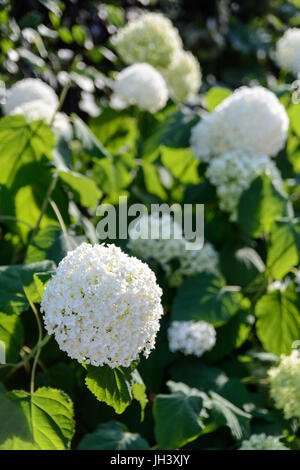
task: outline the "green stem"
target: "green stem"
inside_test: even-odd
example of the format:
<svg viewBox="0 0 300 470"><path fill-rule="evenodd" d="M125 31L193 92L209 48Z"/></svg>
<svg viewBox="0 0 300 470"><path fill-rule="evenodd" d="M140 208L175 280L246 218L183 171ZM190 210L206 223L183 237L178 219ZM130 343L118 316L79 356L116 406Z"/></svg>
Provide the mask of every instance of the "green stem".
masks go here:
<svg viewBox="0 0 300 470"><path fill-rule="evenodd" d="M13 369L6 375L9 376L11 375L15 372L29 361L34 356L36 352L39 348L43 348L47 343L50 340L51 336L47 335L42 339L41 343L36 344L29 354L25 356L25 358L21 361L15 364L11 363L0 365L0 368L10 367Z"/></svg>
<svg viewBox="0 0 300 470"><path fill-rule="evenodd" d="M35 375L37 365L39 357L41 352L41 347L37 352L35 356L33 364L31 373L30 388L30 393L32 394L34 393L34 389Z"/></svg>
<svg viewBox="0 0 300 470"><path fill-rule="evenodd" d="M53 200L50 200L50 203L53 210L58 220L65 238L66 243L68 250L72 250L72 246L70 246L70 241L65 224L62 216L56 204Z"/></svg>
<svg viewBox="0 0 300 470"><path fill-rule="evenodd" d="M34 386L35 374L38 361L41 350L40 346L36 352L31 373L30 388L30 393L33 394L34 392ZM42 339L42 327L38 312L34 304L30 301L29 302L29 303L34 313L37 322L38 328L38 339L37 344L40 344Z"/></svg>
<svg viewBox="0 0 300 470"><path fill-rule="evenodd" d="M49 199L55 188L58 178L58 174L54 173L53 177L49 186L47 192L43 201L39 217L37 222L32 232L30 237L29 244L31 244L33 240L39 229L42 218L47 208L48 203Z"/></svg>
<svg viewBox="0 0 300 470"><path fill-rule="evenodd" d="M56 108L54 113L49 124L51 128L55 119L56 115L60 110L62 107L69 89L71 85L71 79L69 79L67 83L63 86L65 87L63 88L59 98L59 102L57 108Z"/></svg>

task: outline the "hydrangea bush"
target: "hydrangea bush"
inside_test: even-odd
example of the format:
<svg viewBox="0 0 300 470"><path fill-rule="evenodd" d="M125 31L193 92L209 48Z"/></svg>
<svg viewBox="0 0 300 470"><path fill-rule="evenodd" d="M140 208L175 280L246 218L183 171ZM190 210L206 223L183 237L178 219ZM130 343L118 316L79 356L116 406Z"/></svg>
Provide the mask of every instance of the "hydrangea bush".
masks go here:
<svg viewBox="0 0 300 470"><path fill-rule="evenodd" d="M0 449L63 450L72 449L159 450L191 449L252 450L299 450L300 346L299 270L300 224L299 182L300 108L297 102L298 19L274 24L274 39L267 47L261 43L250 72L239 79L238 66L226 76L206 49L203 34L194 37L182 21L173 21L155 7L133 9L106 3L97 4L97 22L90 27L66 21L69 4L42 1L38 11L46 9L49 22L31 24L32 15L16 23L8 6L0 12L0 28L9 40L1 40L0 64L4 63L0 128ZM204 204L204 240L201 249L187 249L188 234L177 218L179 210L190 206L195 217L195 204ZM239 45L245 61L246 49L232 35L233 22L224 41L225 27L215 36L224 49ZM125 196L128 207L147 208L124 222L121 202ZM106 212L115 215L110 238L98 229L107 227ZM173 209L151 214L153 204ZM107 25L100 43L96 26ZM159 235L153 238L146 236L150 225ZM164 228L170 224L170 239L163 237ZM203 29L212 35L213 20ZM50 47L51 40L57 47L56 55ZM253 33L251 22L246 37Z"/></svg>

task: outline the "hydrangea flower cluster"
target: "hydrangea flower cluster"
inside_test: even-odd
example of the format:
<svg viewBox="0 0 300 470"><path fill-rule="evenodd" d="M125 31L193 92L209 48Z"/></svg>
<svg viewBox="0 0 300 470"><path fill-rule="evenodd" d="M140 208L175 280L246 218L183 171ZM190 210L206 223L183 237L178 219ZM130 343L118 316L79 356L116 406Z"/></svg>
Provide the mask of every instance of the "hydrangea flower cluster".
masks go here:
<svg viewBox="0 0 300 470"><path fill-rule="evenodd" d="M249 440L244 440L241 445L240 450L290 450L282 443L281 443L278 437L268 436L264 433L260 434L253 434Z"/></svg>
<svg viewBox="0 0 300 470"><path fill-rule="evenodd" d="M300 28L289 28L279 40L276 45L276 59L279 66L285 70L293 73L296 75L300 73Z"/></svg>
<svg viewBox="0 0 300 470"><path fill-rule="evenodd" d="M25 116L27 121L30 123L34 121L41 120L47 124L51 124L52 119L55 112L51 106L45 102L41 100L36 100L24 103L16 107L11 111L10 115L21 115ZM72 135L72 129L68 118L65 113L58 112L55 115L52 125L53 129L57 134L62 135L68 138Z"/></svg>
<svg viewBox="0 0 300 470"><path fill-rule="evenodd" d="M129 237L128 248L137 256L142 259L147 260L152 259L159 263L168 277L170 285L175 287L181 284L186 277L192 276L202 272L206 272L214 274L218 274L218 255L213 246L209 243L205 243L201 250L187 250L185 245L186 241L183 237L181 227L170 215L164 214L160 217L155 214L148 216L144 216L129 229ZM170 239L164 239L162 230L163 226L170 226ZM150 226L153 233L158 234L156 238L150 239ZM175 259L179 265L176 269L172 266ZM139 231L136 230L138 225Z"/></svg>
<svg viewBox="0 0 300 470"><path fill-rule="evenodd" d="M294 417L300 417L300 357L298 351L294 350L291 355L287 356L282 355L279 365L270 369L268 372L270 379L270 394L275 403L276 408L283 410L285 418L288 419Z"/></svg>
<svg viewBox="0 0 300 470"><path fill-rule="evenodd" d="M106 246L104 244L94 245L83 243L64 258L60 263L55 274L46 286L40 309L45 312L44 319L45 327L49 334L53 334L61 350L66 351L71 358L96 366L108 365L112 368L120 366L128 367L142 352L147 357L154 347L156 335L159 329L159 321L163 313L161 302L162 292L156 281L155 275L147 265L136 258L128 256L113 244Z"/></svg>
<svg viewBox="0 0 300 470"><path fill-rule="evenodd" d="M22 106L26 103L29 103L37 100L42 101L48 105L54 110L58 107L58 98L56 94L52 88L48 85L39 79L34 79L28 78L19 81L8 90L4 106L4 110L5 114L12 114L14 109L17 107Z"/></svg>
<svg viewBox="0 0 300 470"><path fill-rule="evenodd" d="M146 63L137 63L126 68L119 73L114 84L114 92L118 99L124 102L125 106L132 105L137 105L141 109L154 113L165 107L168 97L168 90L164 79L158 71L150 65Z"/></svg>
<svg viewBox="0 0 300 470"><path fill-rule="evenodd" d="M3 109L6 115L23 115L29 123L37 120L41 120L48 124L52 124L52 126L57 135L61 135L68 139L69 139L72 134L72 128L66 113L56 112L59 103L58 98L54 91L49 85L38 79L32 79L28 78L19 81L8 91L5 103ZM52 120L55 113L55 117L52 123Z"/></svg>
<svg viewBox="0 0 300 470"><path fill-rule="evenodd" d="M180 102L184 102L196 94L200 88L202 76L200 66L198 61L192 53L182 50L178 50L174 55L171 63L169 67L161 70L164 77L167 83L171 97L175 100Z"/></svg>
<svg viewBox="0 0 300 470"><path fill-rule="evenodd" d="M127 25L122 29L118 33L114 40L116 49L119 54L126 64L142 63L147 63L158 69L165 78L169 91L170 96L175 100L181 102L185 101L198 92L201 84L201 71L199 63L192 53L184 51L182 42L177 29L173 25L171 21L163 15L159 13L144 13L136 19L129 21ZM144 93L148 93L146 89Z"/></svg>
<svg viewBox="0 0 300 470"><path fill-rule="evenodd" d="M214 111L198 123L192 130L190 143L196 157L207 162L214 156L236 149L261 153L270 156L275 156L284 145L287 135L289 123L288 117L284 108L275 95L270 91L260 86L252 87L242 87L238 89L221 103Z"/></svg>
<svg viewBox="0 0 300 470"><path fill-rule="evenodd" d="M225 211L231 213L231 220L236 220L237 216L237 209L240 197L244 190L248 188L253 180L259 175L264 173L272 179L274 184L281 185L282 182L280 174L275 164L268 156L252 152L241 150L233 150L218 156L210 161L206 174L212 184L216 186L217 194L220 200L220 208Z"/></svg>
<svg viewBox="0 0 300 470"><path fill-rule="evenodd" d="M204 272L216 275L219 275L218 264L219 262L218 255L212 244L206 242L201 250L186 250L185 246L182 242L178 248L178 252L177 257L179 261L179 267L170 274L169 282L171 286L176 287L180 285L184 280L184 279L195 275Z"/></svg>
<svg viewBox="0 0 300 470"><path fill-rule="evenodd" d="M127 25L119 31L115 39L115 46L117 51L125 63L129 64L145 62L150 64L155 67L168 67L171 63L174 53L178 49L182 48L182 42L177 29L173 25L171 21L163 15L159 13L146 13L133 20L129 21Z"/></svg>
<svg viewBox="0 0 300 470"><path fill-rule="evenodd" d="M169 347L172 352L180 351L186 355L193 355L200 357L207 351L211 350L215 344L216 340L216 331L212 325L204 321L197 321L173 321L168 330Z"/></svg>

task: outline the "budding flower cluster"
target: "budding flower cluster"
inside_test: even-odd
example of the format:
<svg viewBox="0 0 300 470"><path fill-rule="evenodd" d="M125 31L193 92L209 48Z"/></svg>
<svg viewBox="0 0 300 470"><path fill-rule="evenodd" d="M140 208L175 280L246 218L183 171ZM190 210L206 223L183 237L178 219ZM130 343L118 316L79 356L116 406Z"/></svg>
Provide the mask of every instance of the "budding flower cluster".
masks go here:
<svg viewBox="0 0 300 470"><path fill-rule="evenodd" d="M184 51L182 41L177 30L170 20L160 13L147 13L141 15L136 19L130 20L126 26L120 30L114 39L115 46L117 51L125 63L129 64L144 63L148 63L160 71L166 81L170 96L177 101L184 102L197 93L201 84L201 72L199 63L192 53ZM147 95L147 82L143 80L144 91ZM139 105L139 101L135 104Z"/></svg>
<svg viewBox="0 0 300 470"><path fill-rule="evenodd" d="M300 28L289 28L279 40L276 45L276 58L279 66L283 69L296 75L300 73Z"/></svg>
<svg viewBox="0 0 300 470"><path fill-rule="evenodd" d="M172 352L180 351L186 355L194 355L198 357L202 356L207 351L211 350L215 344L216 340L216 332L213 326L204 321L194 321L173 321L168 330L169 347Z"/></svg>
<svg viewBox="0 0 300 470"><path fill-rule="evenodd" d="M207 272L213 274L218 274L218 254L210 243L205 243L203 247L199 250L186 250L186 240L183 236L181 226L167 214L164 214L160 217L155 214L150 216L144 216L133 225L129 230L129 238L128 247L133 254L144 260L155 260L162 268L168 277L170 285L175 287L180 285L184 279L202 272ZM168 239L163 237L163 227L170 227L170 236ZM151 238L151 231L156 234L156 238ZM174 261L179 265L174 269ZM136 230L138 226L140 230Z"/></svg>
<svg viewBox="0 0 300 470"><path fill-rule="evenodd" d="M65 351L72 358L96 366L108 365L113 368L120 366L128 367L142 352L147 357L154 347L156 335L160 326L159 321L163 313L161 302L162 292L156 281L155 275L147 265L136 258L127 255L114 245L91 245L83 243L64 258L60 263L55 274L46 286L40 310L45 312L44 319L45 327L49 334L53 334L61 350Z"/></svg>
<svg viewBox="0 0 300 470"><path fill-rule="evenodd" d="M282 182L279 171L273 161L268 156L252 152L240 150L234 150L218 156L210 161L206 174L212 184L216 186L216 190L220 201L220 208L225 211L231 213L231 220L237 220L237 211L239 200L244 190L248 188L256 177L262 174L269 176L273 180L274 184L281 185Z"/></svg>
<svg viewBox="0 0 300 470"><path fill-rule="evenodd" d="M150 64L155 67L166 67L170 65L175 51L182 48L182 42L177 29L173 25L171 21L163 15L159 13L146 13L133 20L129 21L127 25L119 31L115 39L115 46L117 51L125 63L129 64L145 62Z"/></svg>
<svg viewBox="0 0 300 470"><path fill-rule="evenodd" d="M202 75L201 74L200 64L194 55L190 52L179 50L174 55L171 63L168 68L160 69L167 83L171 97L175 100L180 102L184 102L193 96L196 95L200 88Z"/></svg>
<svg viewBox="0 0 300 470"><path fill-rule="evenodd" d="M281 443L278 437L268 436L264 433L260 434L254 434L247 440L243 441L239 450L290 450L282 443Z"/></svg>
<svg viewBox="0 0 300 470"><path fill-rule="evenodd" d="M300 418L300 357L298 351L294 350L289 356L282 355L279 365L276 367L272 367L268 372L270 379L270 394L275 403L276 408L283 410L285 418L288 419L294 417Z"/></svg>

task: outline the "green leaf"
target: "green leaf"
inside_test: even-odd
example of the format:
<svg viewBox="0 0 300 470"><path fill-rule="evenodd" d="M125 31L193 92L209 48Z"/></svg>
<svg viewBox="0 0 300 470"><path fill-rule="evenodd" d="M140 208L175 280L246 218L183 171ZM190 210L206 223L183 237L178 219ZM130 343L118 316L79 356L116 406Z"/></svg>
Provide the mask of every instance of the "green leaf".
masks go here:
<svg viewBox="0 0 300 470"><path fill-rule="evenodd" d="M0 313L0 341L3 341L5 345L5 350L6 362L12 363L13 362L17 362L20 358L19 354L22 347L24 343L24 335L22 323L17 315L7 315L3 313Z"/></svg>
<svg viewBox="0 0 300 470"><path fill-rule="evenodd" d="M192 278L187 279L178 290L172 307L171 316L172 321L183 321L192 320L196 321L203 320L208 322L215 326L220 326L226 324L237 312L240 306L242 299L242 295L236 290L239 288L226 287L222 279L213 275L203 273Z"/></svg>
<svg viewBox="0 0 300 470"><path fill-rule="evenodd" d="M86 37L85 31L84 30L81 26L77 25L73 25L72 28L72 33L74 40L78 43L76 44L82 45L84 44Z"/></svg>
<svg viewBox="0 0 300 470"><path fill-rule="evenodd" d="M170 381L166 383L172 392L168 395L162 394L157 395L153 407L153 412L155 423L155 435L160 448L165 450L170 449L177 449L182 447L189 442L195 440L201 433L204 428L204 425L200 416L203 406L203 393L182 383L177 383Z"/></svg>
<svg viewBox="0 0 300 470"><path fill-rule="evenodd" d="M183 382L190 387L194 387L207 393L214 391L236 405L241 408L245 402L249 404L250 400L248 391L245 385L236 378L229 378L224 371L219 368L205 365L204 358L198 358L191 356L177 360L170 369L171 380ZM239 374L241 365L236 360L233 364L234 370L234 374ZM247 374L247 369L245 368L242 372Z"/></svg>
<svg viewBox="0 0 300 470"><path fill-rule="evenodd" d="M109 108L105 108L98 117L90 120L89 125L92 132L112 155L120 155L120 153L129 152L134 152L138 135L136 119L128 115L126 111L117 111Z"/></svg>
<svg viewBox="0 0 300 470"><path fill-rule="evenodd" d="M60 39L64 42L68 44L70 44L73 42L73 38L71 33L69 29L66 27L60 27L58 30L58 32Z"/></svg>
<svg viewBox="0 0 300 470"><path fill-rule="evenodd" d="M32 241L31 245L29 245L25 261L27 264L47 260L53 260L57 265L66 256L68 251L74 249L83 242L83 238L64 234L59 225L54 224L50 224L43 228L42 228Z"/></svg>
<svg viewBox="0 0 300 470"><path fill-rule="evenodd" d="M209 112L211 112L225 99L229 96L230 96L232 92L227 88L221 87L215 86L217 87L212 87L206 94L205 96L206 106Z"/></svg>
<svg viewBox="0 0 300 470"><path fill-rule="evenodd" d="M83 380L84 376L84 371L80 365L77 361L73 361L69 362L57 362L44 370L41 369L36 375L35 382L37 388L42 387L49 387L58 388L64 391L71 399L75 399L78 386L82 387ZM44 358L42 355L42 361ZM45 359L49 361L49 358Z"/></svg>
<svg viewBox="0 0 300 470"><path fill-rule="evenodd" d="M121 157L112 159L108 159L94 160L94 179L99 187L107 194L119 193L122 189L127 187L132 180L132 178L128 171L127 165L122 161Z"/></svg>
<svg viewBox="0 0 300 470"><path fill-rule="evenodd" d="M199 160L195 159L194 155L191 149L185 148L181 149L171 148L163 146L160 147L161 155L161 159L163 164L169 169L173 176L181 182L185 184L195 184L199 183L199 178L197 168L198 170Z"/></svg>
<svg viewBox="0 0 300 470"><path fill-rule="evenodd" d="M51 151L55 144L55 138L50 128L42 122L38 121L28 124L26 120L23 116L5 116L0 121L0 161L1 165L0 180L0 184L4 184L9 188L11 187L22 166L41 161L43 157L51 158Z"/></svg>
<svg viewBox="0 0 300 470"><path fill-rule="evenodd" d="M244 247L236 250L229 242L222 249L220 253L220 262L222 273L224 274L229 285L239 285L243 287L248 285L252 281L261 273L265 272L265 266L259 254L252 248L248 247Z"/></svg>
<svg viewBox="0 0 300 470"><path fill-rule="evenodd" d="M92 157L103 158L111 158L110 156L104 147L95 136L84 122L76 115L72 115L74 127L75 136L80 142L82 146L86 153Z"/></svg>
<svg viewBox="0 0 300 470"><path fill-rule="evenodd" d="M61 180L70 190L73 193L75 201L80 203L82 206L93 209L96 209L100 198L101 198L102 194L101 190L97 186L95 182L89 178L73 171L58 171Z"/></svg>
<svg viewBox="0 0 300 470"><path fill-rule="evenodd" d="M60 390L49 388L39 388L32 394L25 391L15 391L7 392L6 395L0 394L0 422L6 424L0 428L0 450L62 450L69 449L74 432L73 409L73 404L66 394Z"/></svg>
<svg viewBox="0 0 300 470"><path fill-rule="evenodd" d="M122 367L110 368L109 366L105 365L101 367L87 366L87 374L85 382L90 391L94 394L99 401L103 401L108 405L113 407L116 413L120 414L124 412L134 398L140 401L142 411L145 406L145 401L144 394L142 394L141 387L142 382L140 377L133 373L134 372L135 362L130 367L126 368Z"/></svg>
<svg viewBox="0 0 300 470"><path fill-rule="evenodd" d="M300 109L298 104L292 104L288 109L288 114L290 121L291 126L293 130L298 137L300 137Z"/></svg>
<svg viewBox="0 0 300 470"><path fill-rule="evenodd" d="M254 320L249 307L250 302L246 299L244 299L242 308L237 312L229 322L217 329L216 343L212 350L205 354L205 360L208 362L216 362L228 354L235 349L240 348L247 339L251 330Z"/></svg>
<svg viewBox="0 0 300 470"><path fill-rule="evenodd" d="M158 174L157 167L151 163L147 162L148 161L143 161L142 166L146 191L159 197L160 199L165 200L167 199L167 194L163 187Z"/></svg>
<svg viewBox="0 0 300 470"><path fill-rule="evenodd" d="M257 319L256 323L257 335L264 347L266 351L279 355L284 354L290 354L293 341L300 339L300 329L299 298L294 285L290 285L284 290L274 290L263 296L257 303L255 308L255 312Z"/></svg>
<svg viewBox="0 0 300 470"><path fill-rule="evenodd" d="M148 443L138 434L129 432L127 427L122 423L115 421L111 421L100 425L93 433L85 435L81 441L78 448L80 450L149 450L150 448Z"/></svg>
<svg viewBox="0 0 300 470"><path fill-rule="evenodd" d="M140 404L141 410L141 421L145 420L144 419L144 411L148 401L146 393L146 388L141 376L140 375L136 368L132 373L132 395L135 400Z"/></svg>
<svg viewBox="0 0 300 470"><path fill-rule="evenodd" d="M267 257L267 266L275 279L279 280L288 273L291 269L299 263L300 239L300 222L296 220L279 220L274 223L271 229Z"/></svg>
<svg viewBox="0 0 300 470"><path fill-rule="evenodd" d="M0 310L8 314L19 314L28 309L29 305L28 298L33 302L40 302L40 297L36 289L33 277L35 273L46 272L51 272L55 270L55 264L49 260L41 262L24 265L0 266Z"/></svg>
<svg viewBox="0 0 300 470"><path fill-rule="evenodd" d="M210 392L211 400L209 404L210 412L213 418L216 423L221 426L225 425L229 428L233 437L238 440L248 437L250 433L250 429L249 424L251 417L251 415L243 411L227 400L215 392Z"/></svg>
<svg viewBox="0 0 300 470"><path fill-rule="evenodd" d="M189 142L191 129L197 122L197 118L191 115L186 115L180 112L176 112L168 115L161 124L157 126L152 134L146 141L143 148L143 158L152 161L158 156L160 144L171 148L181 148L189 147Z"/></svg>
<svg viewBox="0 0 300 470"><path fill-rule="evenodd" d="M240 199L238 209L238 222L241 228L249 235L254 237L258 237L264 232L269 232L272 224L276 217L282 217L286 214L287 198L275 187L270 178L263 175L257 177L252 183L249 188L244 191Z"/></svg>

